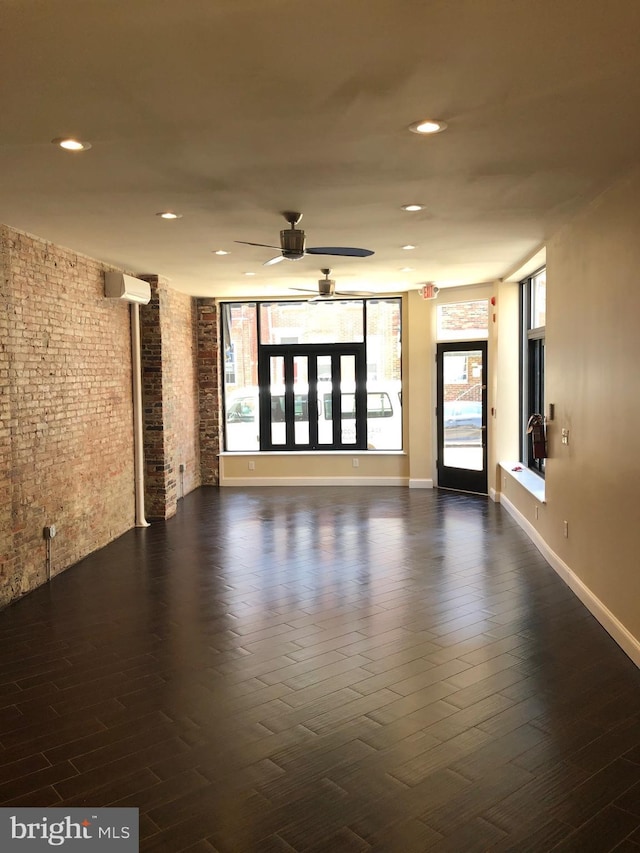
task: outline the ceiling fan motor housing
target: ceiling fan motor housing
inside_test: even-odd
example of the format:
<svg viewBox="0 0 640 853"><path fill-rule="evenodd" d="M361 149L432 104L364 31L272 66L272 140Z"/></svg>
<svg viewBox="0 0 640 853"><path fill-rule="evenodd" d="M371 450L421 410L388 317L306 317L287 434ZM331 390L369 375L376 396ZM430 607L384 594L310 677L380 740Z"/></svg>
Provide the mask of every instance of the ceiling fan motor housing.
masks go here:
<svg viewBox="0 0 640 853"><path fill-rule="evenodd" d="M322 297L326 297L334 295L335 287L335 280L327 279L318 280L319 294Z"/></svg>
<svg viewBox="0 0 640 853"><path fill-rule="evenodd" d="M280 232L282 252L284 257L291 260L301 259L305 253L305 231L293 228L285 229Z"/></svg>

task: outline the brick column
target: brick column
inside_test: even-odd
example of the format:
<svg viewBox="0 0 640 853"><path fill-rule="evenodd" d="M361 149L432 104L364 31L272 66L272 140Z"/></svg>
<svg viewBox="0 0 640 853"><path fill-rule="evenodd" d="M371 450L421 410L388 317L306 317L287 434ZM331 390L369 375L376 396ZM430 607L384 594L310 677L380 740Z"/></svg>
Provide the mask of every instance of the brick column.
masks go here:
<svg viewBox="0 0 640 853"><path fill-rule="evenodd" d="M217 308L214 299L197 299L197 324L198 328L197 361L198 371L201 481L203 485L217 485L219 481L219 426L220 422L219 363L220 359L218 342L219 338L218 331Z"/></svg>
<svg viewBox="0 0 640 853"><path fill-rule="evenodd" d="M165 408L163 360L163 343L161 321L162 285L157 276L140 276L151 284L151 301L140 309L142 352L143 429L145 464L145 510L148 518L167 518L175 513L177 502L176 478L171 464L167 446L168 436L165 420Z"/></svg>

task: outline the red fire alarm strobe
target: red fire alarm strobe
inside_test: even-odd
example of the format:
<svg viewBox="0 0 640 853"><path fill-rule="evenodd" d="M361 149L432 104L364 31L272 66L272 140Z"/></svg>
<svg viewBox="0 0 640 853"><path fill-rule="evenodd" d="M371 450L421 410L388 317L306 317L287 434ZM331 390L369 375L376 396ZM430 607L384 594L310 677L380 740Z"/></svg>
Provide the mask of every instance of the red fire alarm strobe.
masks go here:
<svg viewBox="0 0 640 853"><path fill-rule="evenodd" d="M428 300L435 299L439 292L439 288L432 283L426 283L418 290L423 299Z"/></svg>

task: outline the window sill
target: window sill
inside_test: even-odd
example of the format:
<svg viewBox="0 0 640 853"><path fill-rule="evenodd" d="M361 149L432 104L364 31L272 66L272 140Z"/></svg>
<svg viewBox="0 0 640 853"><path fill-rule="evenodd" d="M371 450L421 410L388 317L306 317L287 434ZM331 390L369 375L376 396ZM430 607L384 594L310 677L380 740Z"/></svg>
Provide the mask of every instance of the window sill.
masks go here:
<svg viewBox="0 0 640 853"><path fill-rule="evenodd" d="M220 451L219 456L230 457L244 457L267 456L278 457L287 456L291 457L310 456L392 456L406 456L406 451L402 450L377 450L373 449L357 450L324 450L280 451L262 451L258 450L252 451Z"/></svg>
<svg viewBox="0 0 640 853"><path fill-rule="evenodd" d="M500 466L506 472L537 500L542 503L545 503L545 480L537 474L518 462L501 462Z"/></svg>

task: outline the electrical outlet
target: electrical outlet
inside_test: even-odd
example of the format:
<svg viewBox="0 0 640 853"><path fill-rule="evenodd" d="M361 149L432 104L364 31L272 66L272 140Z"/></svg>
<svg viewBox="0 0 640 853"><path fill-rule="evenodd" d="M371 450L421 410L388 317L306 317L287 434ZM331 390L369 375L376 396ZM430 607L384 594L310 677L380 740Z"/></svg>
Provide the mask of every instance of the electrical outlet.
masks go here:
<svg viewBox="0 0 640 853"><path fill-rule="evenodd" d="M568 538L568 521L564 520L563 523L563 532L564 538Z"/></svg>
<svg viewBox="0 0 640 853"><path fill-rule="evenodd" d="M248 470L253 471L255 470L255 461L252 460L248 462Z"/></svg>
<svg viewBox="0 0 640 853"><path fill-rule="evenodd" d="M564 446L569 444L569 430L565 428L562 428L561 433L561 442Z"/></svg>
<svg viewBox="0 0 640 853"><path fill-rule="evenodd" d="M359 466L359 459L357 458L353 458L352 460L352 464L353 468L358 468Z"/></svg>
<svg viewBox="0 0 640 853"><path fill-rule="evenodd" d="M46 540L53 539L56 535L57 531L55 525L49 525L44 527L43 531L43 535Z"/></svg>

